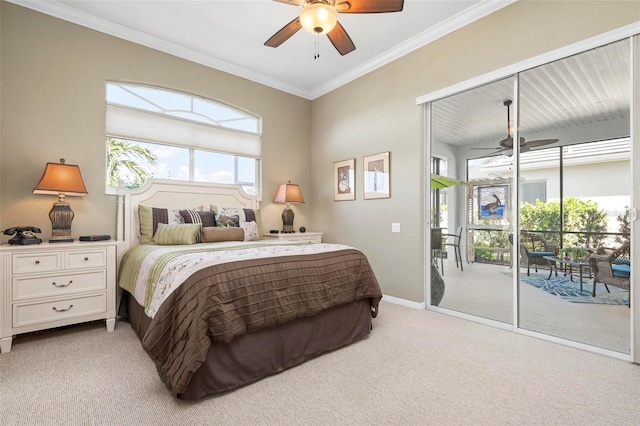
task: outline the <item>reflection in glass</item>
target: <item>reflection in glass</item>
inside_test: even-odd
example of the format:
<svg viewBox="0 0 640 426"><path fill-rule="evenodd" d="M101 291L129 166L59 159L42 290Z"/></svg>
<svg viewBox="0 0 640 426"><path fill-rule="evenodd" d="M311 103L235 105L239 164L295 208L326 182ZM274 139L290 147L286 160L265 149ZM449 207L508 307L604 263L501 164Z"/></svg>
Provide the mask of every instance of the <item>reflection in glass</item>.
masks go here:
<svg viewBox="0 0 640 426"><path fill-rule="evenodd" d="M631 192L629 122L629 42L625 40L526 71L520 74L521 114L520 125L524 139L558 138L559 142L548 146L534 147L520 156L520 191L519 206L521 247L520 251L519 324L521 328L624 353L630 353L630 311L627 305L629 289L594 281L593 268L589 260L592 255L607 252L605 247L619 247L629 240L628 212Z"/></svg>
<svg viewBox="0 0 640 426"><path fill-rule="evenodd" d="M513 288L509 236L511 229L512 159L501 152L506 148L499 143L507 137L508 125L504 103L513 94L513 79L509 78L433 102L431 106L432 115L431 152L431 172L461 181L460 184L442 188L431 184L431 285L432 305L505 323L513 323ZM438 304L433 292L444 285L444 295ZM456 255L459 246L460 256Z"/></svg>

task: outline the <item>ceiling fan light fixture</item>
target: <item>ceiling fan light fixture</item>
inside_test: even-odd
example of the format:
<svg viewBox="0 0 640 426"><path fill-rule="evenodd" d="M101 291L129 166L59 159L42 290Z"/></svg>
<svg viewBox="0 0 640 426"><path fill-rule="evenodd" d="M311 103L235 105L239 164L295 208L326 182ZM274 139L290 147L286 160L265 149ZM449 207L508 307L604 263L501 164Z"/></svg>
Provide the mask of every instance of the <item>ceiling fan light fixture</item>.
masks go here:
<svg viewBox="0 0 640 426"><path fill-rule="evenodd" d="M317 2L304 7L299 16L301 26L308 32L312 34L322 35L331 31L336 25L338 18L337 12L335 8L325 3Z"/></svg>

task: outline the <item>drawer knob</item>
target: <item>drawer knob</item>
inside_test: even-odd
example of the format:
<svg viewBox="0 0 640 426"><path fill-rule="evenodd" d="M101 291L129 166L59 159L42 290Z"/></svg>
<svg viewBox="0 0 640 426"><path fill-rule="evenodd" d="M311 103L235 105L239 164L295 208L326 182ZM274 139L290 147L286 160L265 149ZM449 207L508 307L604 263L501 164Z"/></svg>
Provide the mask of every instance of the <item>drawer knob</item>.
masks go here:
<svg viewBox="0 0 640 426"><path fill-rule="evenodd" d="M90 259L87 257L85 257L84 260L87 261Z"/></svg>
<svg viewBox="0 0 640 426"><path fill-rule="evenodd" d="M56 282L52 282L52 286L53 285L56 287L66 287L72 284L73 281L71 280L66 284L57 284Z"/></svg>
<svg viewBox="0 0 640 426"><path fill-rule="evenodd" d="M68 308L64 309L59 309L54 306L52 309L56 312L65 312L70 310L73 306L72 303Z"/></svg>
<svg viewBox="0 0 640 426"><path fill-rule="evenodd" d="M41 261L37 260L36 259L35 264L39 264L40 262Z"/></svg>

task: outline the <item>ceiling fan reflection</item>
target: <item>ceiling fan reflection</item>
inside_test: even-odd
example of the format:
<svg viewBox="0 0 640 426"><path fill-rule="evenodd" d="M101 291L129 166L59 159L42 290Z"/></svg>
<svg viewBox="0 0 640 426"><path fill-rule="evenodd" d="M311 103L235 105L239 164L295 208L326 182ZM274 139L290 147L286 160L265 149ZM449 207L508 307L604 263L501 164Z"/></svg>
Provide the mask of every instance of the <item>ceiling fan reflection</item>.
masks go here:
<svg viewBox="0 0 640 426"><path fill-rule="evenodd" d="M495 151L495 153L502 153L505 155L511 155L513 151L514 146L512 134L512 128L510 118L510 107L513 101L509 100L505 100L503 104L507 109L507 138L503 139L499 142L499 147L495 148L469 148L475 150L485 150L489 149ZM520 152L524 153L532 150L532 148L537 148L555 143L559 141L559 139L543 139L530 141L526 141L524 137L520 137L519 142Z"/></svg>

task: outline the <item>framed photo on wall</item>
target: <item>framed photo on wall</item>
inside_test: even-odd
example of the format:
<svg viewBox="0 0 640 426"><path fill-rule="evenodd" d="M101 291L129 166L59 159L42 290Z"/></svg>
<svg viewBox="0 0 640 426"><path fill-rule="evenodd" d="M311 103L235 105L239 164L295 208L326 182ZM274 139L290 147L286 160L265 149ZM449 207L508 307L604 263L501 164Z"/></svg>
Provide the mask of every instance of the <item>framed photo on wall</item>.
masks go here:
<svg viewBox="0 0 640 426"><path fill-rule="evenodd" d="M355 158L346 160L334 162L334 201L355 200Z"/></svg>
<svg viewBox="0 0 640 426"><path fill-rule="evenodd" d="M390 152L385 152L383 153L377 154L364 157L364 199L371 199L390 198Z"/></svg>
<svg viewBox="0 0 640 426"><path fill-rule="evenodd" d="M507 209L509 198L509 185L494 185L492 186L484 186L478 187L478 219L483 220L487 219L492 220L501 220L507 218L508 213Z"/></svg>

